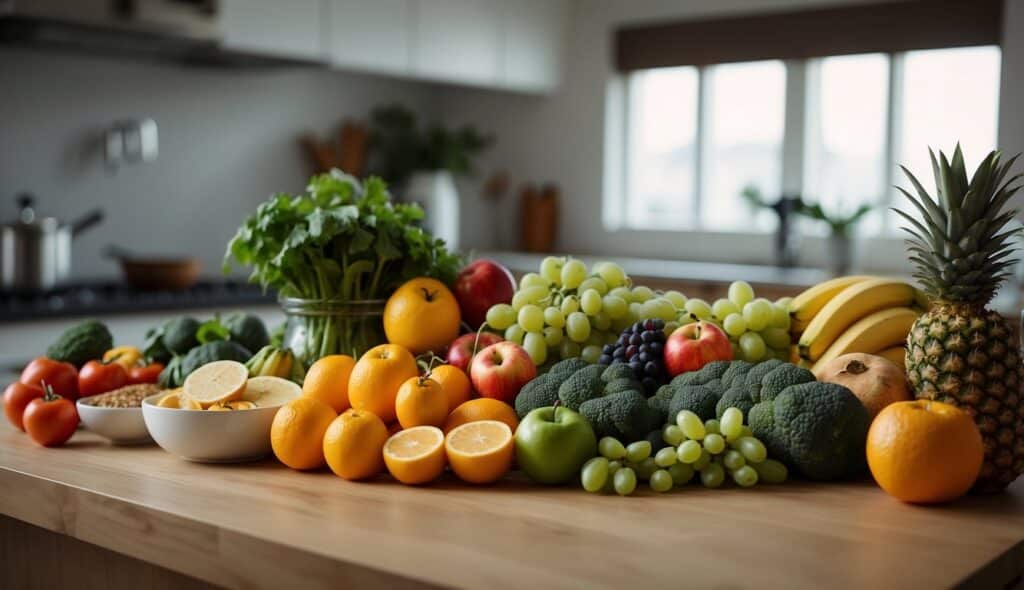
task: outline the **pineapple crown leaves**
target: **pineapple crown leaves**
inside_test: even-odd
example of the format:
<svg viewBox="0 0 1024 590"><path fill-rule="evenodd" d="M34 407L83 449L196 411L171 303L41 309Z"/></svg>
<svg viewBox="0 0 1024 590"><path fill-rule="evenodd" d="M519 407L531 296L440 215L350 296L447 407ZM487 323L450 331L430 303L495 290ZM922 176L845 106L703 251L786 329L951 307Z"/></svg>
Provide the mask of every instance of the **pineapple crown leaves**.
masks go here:
<svg viewBox="0 0 1024 590"><path fill-rule="evenodd" d="M1002 163L1000 151L993 151L979 164L972 178L968 178L961 149L958 143L951 159L940 151L938 159L930 148L929 154L936 186L936 196L932 197L909 169L901 166L916 195L901 187L896 187L912 204L918 215L894 209L909 225L903 228L910 236L907 241L910 261L918 268L914 275L929 296L941 301L985 305L991 300L1000 283L1008 277L1017 260L1010 257L1015 250L1012 240L1020 228L1001 231L1017 214L1016 210L1003 210L1021 185L1017 183L1024 175L1018 174L1007 176L1020 154Z"/></svg>

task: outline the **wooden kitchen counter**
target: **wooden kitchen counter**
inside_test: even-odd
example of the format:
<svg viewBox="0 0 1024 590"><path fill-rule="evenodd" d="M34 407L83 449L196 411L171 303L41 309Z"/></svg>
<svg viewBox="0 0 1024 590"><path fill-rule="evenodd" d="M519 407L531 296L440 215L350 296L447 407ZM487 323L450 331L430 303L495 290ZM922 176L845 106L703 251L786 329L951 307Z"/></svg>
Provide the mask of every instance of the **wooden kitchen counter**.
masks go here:
<svg viewBox="0 0 1024 590"><path fill-rule="evenodd" d="M583 588L877 588L1002 587L1024 572L1024 481L1005 494L966 498L949 507L927 508L902 505L868 482L832 485L797 482L752 489L707 490L694 486L662 496L647 492L628 498L587 494L578 489L538 487L516 477L497 487L472 487L449 479L425 488L404 487L384 477L369 483L346 483L328 472L296 473L271 460L247 465L206 465L184 462L155 447L113 447L82 430L62 449L42 449L4 422L0 427L0 515L0 520L92 550L92 557L69 565L67 557L42 560L10 537L0 543L0 587L33 588L54 569L73 567L85 573L105 562L97 554L112 551L197 579L194 584L246 588L402 587L424 585L514 589ZM101 582L74 587L100 587L123 567L107 566L112 571L91 576ZM136 578L129 587L158 587Z"/></svg>

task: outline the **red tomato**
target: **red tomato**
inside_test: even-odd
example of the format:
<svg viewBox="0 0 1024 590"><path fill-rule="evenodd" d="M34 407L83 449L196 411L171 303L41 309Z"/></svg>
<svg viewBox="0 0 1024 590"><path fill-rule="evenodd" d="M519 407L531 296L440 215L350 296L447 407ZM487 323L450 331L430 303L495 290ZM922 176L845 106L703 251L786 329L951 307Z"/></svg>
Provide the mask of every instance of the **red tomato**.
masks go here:
<svg viewBox="0 0 1024 590"><path fill-rule="evenodd" d="M23 431L25 431L22 420L26 405L34 399L43 397L44 393L43 389L38 386L16 382L9 385L4 392L4 412L8 420L15 426Z"/></svg>
<svg viewBox="0 0 1024 590"><path fill-rule="evenodd" d="M32 385L42 388L41 381L52 387L55 393L69 399L74 400L79 397L78 386L78 372L72 364L41 357L34 360L26 366L20 377L20 382L25 384Z"/></svg>
<svg viewBox="0 0 1024 590"><path fill-rule="evenodd" d="M43 446L50 447L62 445L74 434L79 422L79 417L74 402L47 391L44 397L32 400L26 407L23 417L25 430L32 440Z"/></svg>
<svg viewBox="0 0 1024 590"><path fill-rule="evenodd" d="M159 376L164 369L164 365L160 363L154 362L147 365L132 367L128 373L128 384L148 384L157 383Z"/></svg>
<svg viewBox="0 0 1024 590"><path fill-rule="evenodd" d="M89 396L107 392L122 387L128 383L128 375L123 366L115 362L105 364L101 361L90 360L80 370L78 378L78 390L81 397Z"/></svg>

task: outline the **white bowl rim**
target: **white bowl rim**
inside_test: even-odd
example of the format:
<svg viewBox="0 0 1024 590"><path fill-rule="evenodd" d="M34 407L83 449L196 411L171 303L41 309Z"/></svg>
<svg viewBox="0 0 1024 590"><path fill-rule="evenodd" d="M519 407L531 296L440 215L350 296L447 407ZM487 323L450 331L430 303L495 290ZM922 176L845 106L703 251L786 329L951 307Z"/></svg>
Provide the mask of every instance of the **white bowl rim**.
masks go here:
<svg viewBox="0 0 1024 590"><path fill-rule="evenodd" d="M217 411L211 412L204 410L192 410L186 409L183 411L199 414L222 415L243 412L250 412L274 409L279 409L288 402L273 406L257 406L253 408L248 408L240 410L233 410L229 412L223 412ZM153 410L164 412L176 412L181 410L181 408L170 408L158 406L156 402L158 398L165 395L169 392L165 390L142 399L142 406L147 406ZM137 408L128 408L132 410Z"/></svg>
<svg viewBox="0 0 1024 590"><path fill-rule="evenodd" d="M76 408L85 407L89 408L90 410L105 411L120 411L124 412L131 411L135 411L140 412L142 408L140 401L140 406L136 407L115 407L99 406L83 402L101 395L106 395L105 394L97 394L80 398L76 400Z"/></svg>

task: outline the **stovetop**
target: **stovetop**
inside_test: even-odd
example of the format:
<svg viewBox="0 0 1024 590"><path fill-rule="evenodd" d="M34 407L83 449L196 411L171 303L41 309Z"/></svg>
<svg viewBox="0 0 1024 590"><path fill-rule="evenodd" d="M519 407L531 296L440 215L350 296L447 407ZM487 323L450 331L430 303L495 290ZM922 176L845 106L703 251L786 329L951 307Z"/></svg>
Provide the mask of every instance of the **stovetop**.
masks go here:
<svg viewBox="0 0 1024 590"><path fill-rule="evenodd" d="M30 294L0 292L0 322L10 322L35 319L87 315L102 315L159 310L184 309L240 305L273 304L276 299L273 293L264 293L258 285L236 280L216 281L201 281L189 289L176 291L151 291L139 290L117 281L84 283L66 286L49 292Z"/></svg>

